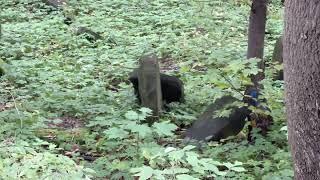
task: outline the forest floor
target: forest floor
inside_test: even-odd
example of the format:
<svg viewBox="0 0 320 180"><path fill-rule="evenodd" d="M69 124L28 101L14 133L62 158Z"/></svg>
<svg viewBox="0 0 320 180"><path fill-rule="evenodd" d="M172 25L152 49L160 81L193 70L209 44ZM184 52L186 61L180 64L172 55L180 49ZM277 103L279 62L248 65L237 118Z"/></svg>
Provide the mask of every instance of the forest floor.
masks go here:
<svg viewBox="0 0 320 180"><path fill-rule="evenodd" d="M1 3L1 17L0 62L6 62L2 66L6 73L0 80L0 160L0 179L41 179L47 177L74 179L134 179L133 175L142 179L213 179L292 179L293 175L285 128L283 98L283 83L271 81L274 70L271 65L267 69L263 95L272 112L275 123L267 138L255 133L257 139L255 144L249 144L245 139L233 138L226 140L221 143L213 142L199 150L194 147L183 144L181 134L211 102L227 93L238 94L234 87L242 90L249 81L249 75L257 72L255 61L246 60L248 18L251 6L246 1L222 0L211 1L157 0L152 2L132 0L102 1L86 0L70 1L60 9L51 9L43 4L41 0L15 0ZM131 85L128 81L128 73L137 67L139 58L149 52L156 53L160 60L161 71L179 77L184 84L186 102L170 104L171 111L164 113L159 122L150 127L140 122L148 115L148 110L139 107ZM277 1L269 5L265 52L266 61L270 61L275 40L282 34L282 7ZM78 33L79 27L85 27L98 34L98 38ZM67 16L73 21L70 25L64 24Z"/></svg>

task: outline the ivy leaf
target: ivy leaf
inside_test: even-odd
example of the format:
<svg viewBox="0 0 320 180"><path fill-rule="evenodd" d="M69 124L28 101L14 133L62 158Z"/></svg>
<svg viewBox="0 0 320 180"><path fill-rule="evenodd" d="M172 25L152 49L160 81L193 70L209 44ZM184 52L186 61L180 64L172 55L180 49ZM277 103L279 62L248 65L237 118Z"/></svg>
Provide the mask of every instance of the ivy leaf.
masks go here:
<svg viewBox="0 0 320 180"><path fill-rule="evenodd" d="M112 128L111 128L105 131L104 132L109 139L123 139L127 137L128 136L128 132L123 130L124 129L121 129L114 127Z"/></svg>
<svg viewBox="0 0 320 180"><path fill-rule="evenodd" d="M195 148L197 146L190 145L188 145L182 149L185 151L189 151Z"/></svg>
<svg viewBox="0 0 320 180"><path fill-rule="evenodd" d="M186 159L189 164L195 167L200 165L197 163L199 162L199 158L198 160L199 155L197 153L193 152L188 152L186 153L187 157Z"/></svg>
<svg viewBox="0 0 320 180"><path fill-rule="evenodd" d="M132 170L130 171L137 174L134 174L134 176L138 176L139 178L139 180L146 180L152 177L153 173L154 170L151 167L147 166L142 166L144 167L130 169Z"/></svg>
<svg viewBox="0 0 320 180"><path fill-rule="evenodd" d="M181 74L182 73L185 73L190 71L190 67L188 66L182 66L180 69Z"/></svg>
<svg viewBox="0 0 320 180"><path fill-rule="evenodd" d="M88 122L90 123L86 125L87 127L102 126L112 126L113 124L114 123L105 117L104 117L99 116L95 118L92 120Z"/></svg>
<svg viewBox="0 0 320 180"><path fill-rule="evenodd" d="M137 113L134 111L128 111L125 115L126 119L131 120L137 120L139 117L138 113Z"/></svg>
<svg viewBox="0 0 320 180"><path fill-rule="evenodd" d="M209 159L203 158L205 159L201 159L199 162L205 169L212 172L217 175L222 176L226 175L226 172L223 172L219 170L217 166L216 166L212 160L213 159Z"/></svg>
<svg viewBox="0 0 320 180"><path fill-rule="evenodd" d="M130 166L130 162L128 161L123 161L115 160L112 162L112 166L116 169L121 170L125 170L129 168Z"/></svg>
<svg viewBox="0 0 320 180"><path fill-rule="evenodd" d="M227 167L229 169L233 167L233 166L234 165L229 162L225 163L222 164Z"/></svg>
<svg viewBox="0 0 320 180"><path fill-rule="evenodd" d="M176 150L176 148L172 147L168 147L165 149L165 153L168 153Z"/></svg>
<svg viewBox="0 0 320 180"><path fill-rule="evenodd" d="M201 180L199 178L195 178L189 175L185 174L180 174L182 175L178 175L176 176L177 180Z"/></svg>
<svg viewBox="0 0 320 180"><path fill-rule="evenodd" d="M235 160L234 166L242 166L244 164L242 162L236 161Z"/></svg>
<svg viewBox="0 0 320 180"><path fill-rule="evenodd" d="M141 118L140 116L139 120L143 120L148 116L152 114L152 110L148 108L143 107L138 110L141 112Z"/></svg>
<svg viewBox="0 0 320 180"><path fill-rule="evenodd" d="M172 167L173 168L163 170L163 173L166 174L173 175L177 174L188 173L190 170L186 168Z"/></svg>
<svg viewBox="0 0 320 180"><path fill-rule="evenodd" d="M225 166L230 170L238 172L245 172L246 170L242 167L240 166L244 164L238 161L237 160L234 164L227 162L228 163L223 163L224 167Z"/></svg>
<svg viewBox="0 0 320 180"><path fill-rule="evenodd" d="M230 170L238 172L245 172L246 171L245 168L241 167L232 167Z"/></svg>
<svg viewBox="0 0 320 180"><path fill-rule="evenodd" d="M157 170L153 171L153 173L154 179L161 180L166 180L166 177L162 174L164 174L162 170Z"/></svg>
<svg viewBox="0 0 320 180"><path fill-rule="evenodd" d="M136 122L131 122L133 123L130 123L125 127L128 128L131 132L138 133L140 137L144 138L148 135L152 134L151 128L148 126L144 124L136 124Z"/></svg>
<svg viewBox="0 0 320 180"><path fill-rule="evenodd" d="M169 159L172 161L176 162L180 162L184 156L185 155L184 151L180 150L176 151L172 151L169 153L168 154Z"/></svg>
<svg viewBox="0 0 320 180"><path fill-rule="evenodd" d="M152 126L155 128L156 133L160 136L172 136L175 135L171 132L177 129L178 127L174 124L168 122L170 121L166 121L164 122L156 123Z"/></svg>

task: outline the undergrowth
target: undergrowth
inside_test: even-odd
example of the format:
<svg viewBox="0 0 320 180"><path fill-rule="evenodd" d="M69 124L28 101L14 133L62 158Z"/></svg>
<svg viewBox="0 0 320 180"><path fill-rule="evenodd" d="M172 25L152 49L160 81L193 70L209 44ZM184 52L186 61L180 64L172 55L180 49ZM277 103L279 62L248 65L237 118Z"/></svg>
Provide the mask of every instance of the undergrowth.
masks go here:
<svg viewBox="0 0 320 180"><path fill-rule="evenodd" d="M237 89L242 90L250 82L248 76L258 72L255 60L246 60L247 30L250 5L248 1L220 0L211 1L159 0L151 1L129 0L105 1L83 0L70 0L66 6L59 10L52 10L39 0L15 0L0 3L1 27L0 66L5 72L0 81L0 179L92 179L134 179L134 175L143 179L213 179L289 179L293 176L285 126L283 98L283 81L272 81L272 75L275 71L270 62L273 44L282 31L282 8L279 2L272 2L269 6L265 53L268 65L262 98L267 97L267 103L275 122L267 137L262 137L255 133L256 141L254 145L241 138L232 138L221 143L212 142L200 150L193 146L183 144L181 133L202 113L205 107L216 99L228 93L240 98ZM160 121L150 127L140 122L150 114L149 110L138 106L132 87L128 82L128 75L137 65L139 57L148 52L155 52L160 58L160 65L166 73L179 76L185 84L186 104L170 104L171 111L163 113ZM88 41L85 36L75 34L77 27L86 27L100 34L102 38L94 42ZM63 23L67 15L74 22L69 26Z"/></svg>

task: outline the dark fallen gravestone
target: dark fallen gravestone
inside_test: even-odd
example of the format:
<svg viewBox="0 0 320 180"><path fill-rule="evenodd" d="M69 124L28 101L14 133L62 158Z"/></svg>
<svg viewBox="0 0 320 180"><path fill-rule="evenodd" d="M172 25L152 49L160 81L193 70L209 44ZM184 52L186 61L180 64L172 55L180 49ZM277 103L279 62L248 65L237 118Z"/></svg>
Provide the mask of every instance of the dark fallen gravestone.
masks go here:
<svg viewBox="0 0 320 180"><path fill-rule="evenodd" d="M162 98L160 78L160 73L158 61L157 57L154 55L148 55L141 58L139 64L140 62L140 65L139 70L137 75L139 84L138 89L139 95L140 93L141 105L144 107L150 108L152 110L153 116L148 118L147 120L149 124L151 124L155 121L159 119L160 111L161 113L162 103Z"/></svg>
<svg viewBox="0 0 320 180"><path fill-rule="evenodd" d="M275 44L275 45L272 58L272 62L276 62L280 64L283 64L283 41L282 43L283 39L281 35L277 40ZM283 74L283 69L279 70L281 71L278 71L274 78L276 80L282 80L284 79Z"/></svg>
<svg viewBox="0 0 320 180"><path fill-rule="evenodd" d="M184 91L183 82L178 78L174 76L167 75L162 73L160 73L161 88L162 94L162 99L163 103L180 102L184 102ZM138 76L139 69L135 69L129 76L129 80L133 85L135 92L139 101L140 103L141 101L140 94L138 90L139 85Z"/></svg>
<svg viewBox="0 0 320 180"><path fill-rule="evenodd" d="M0 65L0 77L4 75L5 74L4 70L1 66L1 62Z"/></svg>
<svg viewBox="0 0 320 180"><path fill-rule="evenodd" d="M95 32L92 30L86 27L78 27L75 32L75 35L79 36L82 35L90 42L91 42L91 43L100 39L102 39L102 37L99 33Z"/></svg>
<svg viewBox="0 0 320 180"><path fill-rule="evenodd" d="M4 75L5 73L5 67L4 67L6 63L2 60L0 58L0 77Z"/></svg>
<svg viewBox="0 0 320 180"><path fill-rule="evenodd" d="M243 128L246 122L246 118L249 116L251 111L246 107L237 107L234 103L241 101L231 96L225 96L216 100L213 104L209 105L205 111L194 123L186 132L185 135L187 141L194 140L207 142L208 141L218 141L226 138L230 136L234 136L238 134ZM217 115L217 111L223 111L221 110L226 109L230 110L230 115L227 117L213 117Z"/></svg>

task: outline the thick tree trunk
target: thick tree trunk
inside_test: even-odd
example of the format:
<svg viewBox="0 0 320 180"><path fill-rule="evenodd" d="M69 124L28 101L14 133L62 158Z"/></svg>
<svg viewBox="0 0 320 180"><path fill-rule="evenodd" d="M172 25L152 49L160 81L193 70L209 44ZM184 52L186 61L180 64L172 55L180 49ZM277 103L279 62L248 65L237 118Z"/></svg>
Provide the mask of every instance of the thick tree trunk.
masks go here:
<svg viewBox="0 0 320 180"><path fill-rule="evenodd" d="M291 0L285 2L285 22L284 45L284 65L285 85L285 94L287 114L288 123L289 141L294 162L295 179L300 180L315 180L320 178L320 0Z"/></svg>
<svg viewBox="0 0 320 180"><path fill-rule="evenodd" d="M266 0L253 0L251 7L251 11L250 16L248 34L248 43L247 58L258 58L263 60L264 42L265 33L266 19L267 5L268 1ZM264 78L264 74L265 73L261 72L257 75L251 78L253 83L257 86L258 82ZM265 62L261 61L258 66L264 71L264 63Z"/></svg>

